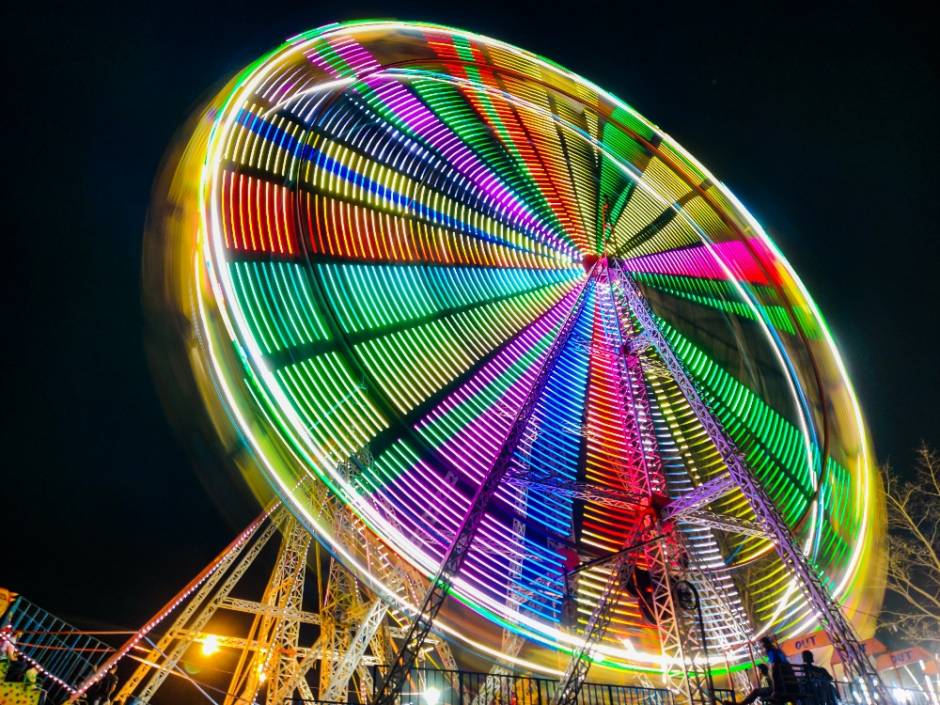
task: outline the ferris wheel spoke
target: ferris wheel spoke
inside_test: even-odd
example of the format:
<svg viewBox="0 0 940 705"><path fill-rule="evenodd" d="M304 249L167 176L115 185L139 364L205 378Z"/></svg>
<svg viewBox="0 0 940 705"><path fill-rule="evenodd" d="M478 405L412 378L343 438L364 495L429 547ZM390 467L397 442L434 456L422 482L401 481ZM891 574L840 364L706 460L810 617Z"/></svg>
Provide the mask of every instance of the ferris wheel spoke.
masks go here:
<svg viewBox="0 0 940 705"><path fill-rule="evenodd" d="M555 121L549 126L541 126L541 130L549 133L548 139L558 146L553 151L553 163L562 165L555 169L562 172L560 178L572 212L569 219L579 224L579 250L584 253L600 252L593 237L596 232L598 223L596 176L593 149L576 130L583 130L581 115L575 114L567 103L561 100L553 93L549 92L546 106L551 113L559 116L561 120Z"/></svg>
<svg viewBox="0 0 940 705"><path fill-rule="evenodd" d="M565 166L573 200L584 234L584 242L581 252L593 252L599 254L602 250L597 239L599 231L600 212L597 181L597 168L595 148L579 136L574 136L574 130L588 131L590 126L585 123L584 113L574 113L566 103L550 95L551 109L566 118L567 124L556 123L555 127L562 149L562 159Z"/></svg>
<svg viewBox="0 0 940 705"><path fill-rule="evenodd" d="M762 314L771 321L776 330L796 334L782 306L770 303L761 305L761 312L738 301L734 286L728 282L718 279L677 275L670 275L643 271L647 268L642 264L635 261L629 261L628 268L634 275L636 281L669 297L716 310L737 318L755 320ZM755 298L766 301L773 300L773 292L757 289Z"/></svg>
<svg viewBox="0 0 940 705"><path fill-rule="evenodd" d="M478 335L479 331L474 330L468 322L484 320L493 316L491 311L504 307L527 307L527 300L540 300L545 296L554 297L565 284L557 282L535 286L529 289L449 308L441 308L413 318L391 318L390 322L369 327L359 327L345 334L346 342L355 349L367 348L373 345L382 346L386 344L394 345L397 338L423 335L426 331L431 330L453 340L465 335ZM318 340L281 348L266 355L270 365L274 369L338 350L340 345L335 341ZM403 312L394 312L401 316Z"/></svg>
<svg viewBox="0 0 940 705"><path fill-rule="evenodd" d="M584 218L581 209L583 203L591 203L590 199L582 201L578 196L572 173L573 161L561 125L553 122L547 124L536 111L540 110L546 113L560 115L560 111L555 110L556 102L552 92L546 89L528 92L527 99L534 105L519 106L509 103L505 110L514 118L520 136L518 148L523 151L527 167L548 202L554 204L555 214L571 241L581 253L589 251L588 234L592 229L588 227L589 219ZM496 85L501 92L512 92L520 87L518 79L497 74L494 78Z"/></svg>
<svg viewBox="0 0 940 705"><path fill-rule="evenodd" d="M582 206L566 185L564 175L557 176L560 152L564 161L564 146L556 140L544 139L550 132L543 125L544 117L538 110L552 109L552 90L545 86L527 92L526 104L506 100L504 96L518 88L519 79L511 73L499 69L500 59L483 50L464 69L468 79L457 83L459 89L482 123L492 125L494 133L521 172L529 175L529 182L536 187L526 192L536 194L543 212L548 213L560 232L565 232L582 252L587 247L585 221L576 219L574 212ZM449 62L453 53L465 47L437 45L437 54Z"/></svg>
<svg viewBox="0 0 940 705"><path fill-rule="evenodd" d="M376 196L394 210L404 204L412 204L427 212L432 203L452 203L444 212L469 208L504 225L518 230L520 237L531 238L533 234L517 222L508 220L490 199L463 174L447 166L448 160L428 148L415 149L417 138L403 129L397 132L378 122L374 113L363 102L346 100L332 105L311 125L285 110L262 115L258 109L242 111L239 121L241 129L266 145L241 168L253 168L274 182L291 182L297 176L284 170L293 157L302 158L298 172L301 185L307 183L313 173L326 184L344 184L343 191L353 190L363 193L362 201L375 203ZM382 179L389 174L395 175L394 185Z"/></svg>
<svg viewBox="0 0 940 705"><path fill-rule="evenodd" d="M399 415L403 424L408 427L412 427L427 419L451 397L455 406L459 401L466 402L462 397L478 379L484 380L489 392L500 387L490 387L497 370L505 370L504 374L518 375L532 363L526 352L544 349L551 334L576 301L576 290L572 287L566 292L562 292L558 299L542 309L533 309L530 320L520 320L517 325L505 319L498 319L504 326L509 322L513 327L505 327L499 338L495 339L492 347L462 371L418 403ZM383 434L373 441L378 448L388 447L395 437Z"/></svg>
<svg viewBox="0 0 940 705"><path fill-rule="evenodd" d="M611 254L618 257L625 257L627 253L634 252L641 248L656 248L661 240L656 239L669 227L680 232L688 231L688 242L698 242L692 239L693 230L686 224L676 220L680 210L697 195L692 191L687 192L669 206L661 210L657 216L634 232L629 229L632 220L633 228L645 214L632 212L630 205L633 199L645 201L651 198L647 193L641 198L634 189L631 199L618 216L618 221L614 228L614 243ZM648 208L651 203L644 203Z"/></svg>
<svg viewBox="0 0 940 705"><path fill-rule="evenodd" d="M598 251L608 252L608 245L637 186L637 182L641 179L654 156L646 149L639 150L632 161L632 171L625 173L622 164L613 159L609 153L618 154L624 145L632 145L632 140L624 128L624 123L631 124L629 117L622 109L616 109L609 118L603 119L600 126L601 146L598 156L598 208L599 218L598 229ZM660 139L658 135L644 131L642 136L654 146L659 145ZM609 230L604 227L611 223Z"/></svg>
<svg viewBox="0 0 940 705"><path fill-rule="evenodd" d="M395 440L404 439L422 456L429 459L432 467L438 467L442 473L451 469L445 459L414 430L411 423L404 419L401 410L401 397L394 397L394 388L388 386L385 368L372 365L368 357L360 354L350 345L332 309L325 302L325 287L321 275L314 278L315 284L309 292L315 304L323 314L332 339L336 341L349 368L347 385L354 379L361 380L356 396L368 400L368 405L379 415L372 423L361 430L375 441L382 441L375 436L384 428L388 430L382 436L387 440L376 443L379 456L384 447L390 447ZM296 377L307 371L306 377L310 378L310 360L284 369L285 379L294 371ZM326 409L328 419L331 415L333 407L347 403L343 397ZM303 394L309 404L312 400L308 391ZM294 382L294 388L300 390L302 382ZM312 385L302 384L307 389L316 388ZM561 304L554 303L549 311ZM561 302L571 298L561 296Z"/></svg>
<svg viewBox="0 0 940 705"><path fill-rule="evenodd" d="M599 276L601 292L596 300L594 323L587 349L590 354L590 384L586 407L585 461L585 478L608 489L626 493L635 509L640 497L650 495L650 478L658 478L658 471L653 463L658 460L650 428L644 430L643 426L652 422L648 410L636 411L647 406L646 396L634 399L640 393L638 370L631 370L624 363L623 352L626 338L606 272ZM612 552L619 550L635 529L632 522L618 521L615 517L623 509L600 498L584 505L584 528L605 551Z"/></svg>
<svg viewBox="0 0 940 705"><path fill-rule="evenodd" d="M545 388L543 396L538 398L532 410L531 420L526 422L521 440L512 441L513 434L511 420L502 415L472 418L461 417L460 409L467 407L472 400L470 394L489 398L492 388L512 388L524 392L525 388L510 379L502 380L492 376L480 380L472 379L454 395L446 406L451 410L432 414L417 427L418 432L460 473L451 480L452 485L466 485L465 477L472 487L489 473L493 465L501 455L510 455L505 443L519 443L521 452L531 448L531 430L538 424L537 417L545 394L552 395L550 373L545 373L550 377L544 382ZM540 497L537 493L529 492L530 506L557 518L540 522L527 521L529 540L536 539L545 545L545 537L558 532L557 522L567 520L570 514L570 506L556 496ZM532 374L532 370L537 372L549 363L550 353L558 356L557 366L566 366L564 344L556 346L558 322L542 334L539 343L540 353L519 370L523 373ZM508 522L515 512L517 491L513 487L500 488L495 491L500 503L492 505L489 511L503 522ZM488 427L483 437L496 438L508 438L500 445L492 445L490 453L481 455L481 431ZM479 560L492 562L492 557L474 558L477 548L472 548L468 560L471 564ZM456 435L448 439L442 437L447 428L456 429ZM481 528L481 539L492 532L485 523ZM447 415L456 416L457 426L448 422ZM572 314L569 310L564 316L569 319ZM497 540L494 534L488 545ZM474 449L476 454L468 454L469 449ZM469 434L461 440L461 434Z"/></svg>
<svg viewBox="0 0 940 705"><path fill-rule="evenodd" d="M311 256L316 260L344 258L371 261L425 261L446 264L551 267L564 260L565 256L543 244L526 238L498 223L482 222L482 227L469 225L469 219L477 215L456 204L451 211L462 215L464 221L444 210L430 211L409 198L407 207L385 206L369 202L365 194L359 199L337 195L330 190L303 187L298 194L301 223L305 229ZM394 237L377 241L365 236L377 227L384 229Z"/></svg>
<svg viewBox="0 0 940 705"><path fill-rule="evenodd" d="M563 242L578 246L565 226L564 220L551 204L552 193L554 176L548 173L535 145L525 150L530 159L520 163L518 153L507 148L505 143L495 139L491 130L487 129L476 134L468 133L468 125L485 123L465 95L456 89L438 82L417 81L409 86L441 121L453 130L490 170L492 177L502 184L522 207L524 222L534 217L535 222L530 224L535 230ZM510 103L504 107L504 111L514 115L523 132L523 139L532 139L532 134L526 134L531 128L520 116L515 105ZM500 95L497 100L505 101ZM564 203L558 203L564 209Z"/></svg>
<svg viewBox="0 0 940 705"><path fill-rule="evenodd" d="M504 260L511 264L550 267L556 266L562 254L524 232L494 220L480 220L479 215L463 204L432 193L418 194L426 186L412 186L412 192L398 192L337 166L344 179L328 176L314 184L302 179L295 187L284 175L242 165L229 165L222 180L223 197L220 212L227 234L226 245L234 251L290 257L299 254L298 231L293 214L299 203L301 226L305 228L306 242L313 255L375 260L424 259L458 263L467 258L468 263L489 264ZM399 242L366 242L359 246L351 235L367 232L378 223L399 234ZM373 195L377 189L384 195L379 203Z"/></svg>
<svg viewBox="0 0 940 705"><path fill-rule="evenodd" d="M624 173L621 166L608 156L606 150L612 150L616 155L618 146L624 143L629 144L629 140L619 126L608 120L603 123L602 139L598 167L598 249L603 252L609 252L610 239L614 238L623 215L637 187L637 182L641 179L652 158L651 154L644 150L633 165L634 172L629 175ZM659 137L653 136L651 140L658 142ZM610 223L609 229L604 227Z"/></svg>
<svg viewBox="0 0 940 705"><path fill-rule="evenodd" d="M464 140L458 128L447 124L427 104L425 96L417 95L407 83L401 81L402 77L385 74L376 74L362 79L353 90L362 96L366 104L380 116L395 118L392 122L419 141L423 145L438 152L438 156L457 166L458 171L476 185L490 194L501 207L518 213L522 222L535 231L551 237L552 231L505 183L499 175L487 167L472 143Z"/></svg>
<svg viewBox="0 0 940 705"><path fill-rule="evenodd" d="M700 242L674 246L654 253L620 257L619 261L630 273L644 273L670 275L684 279L700 279L723 283L727 286L744 283L765 293L766 298L781 304L779 291L760 258L759 248L733 241L721 242L712 242L706 245Z"/></svg>
<svg viewBox="0 0 940 705"><path fill-rule="evenodd" d="M573 285L561 283L532 293L487 303L462 314L458 314L351 345L353 352L381 385L383 392L391 398L398 412L404 414L419 406L435 393L473 368L484 356L504 345L516 332L525 328L531 320L563 298Z"/></svg>
<svg viewBox="0 0 940 705"><path fill-rule="evenodd" d="M566 213L571 204L559 194L554 175L546 167L545 161L533 139L531 121L524 119L515 105L505 102L504 92L497 74L485 74L480 75L490 90L481 90L478 86L470 87L466 84L460 84L452 89L436 87L442 94L451 89L461 99L451 103L447 112L441 111L438 115L449 114L448 120L466 123L471 114L482 124L489 122L494 126L491 133L475 143L480 154L526 204L558 233L562 233L574 246L578 246L577 238L572 238L566 225L571 222ZM436 100L427 100L428 106L435 110ZM482 149L490 141L495 149Z"/></svg>
<svg viewBox="0 0 940 705"><path fill-rule="evenodd" d="M574 516L572 501L581 497L575 487L578 483L585 432L584 418L588 376L588 364L583 351L575 340L590 331L595 285L590 281L582 312L574 323L570 334L571 340L562 347L551 375L545 383L517 452L511 461L508 473L520 487L527 488L530 506L541 511L539 522L545 529L560 535L565 540L572 538Z"/></svg>

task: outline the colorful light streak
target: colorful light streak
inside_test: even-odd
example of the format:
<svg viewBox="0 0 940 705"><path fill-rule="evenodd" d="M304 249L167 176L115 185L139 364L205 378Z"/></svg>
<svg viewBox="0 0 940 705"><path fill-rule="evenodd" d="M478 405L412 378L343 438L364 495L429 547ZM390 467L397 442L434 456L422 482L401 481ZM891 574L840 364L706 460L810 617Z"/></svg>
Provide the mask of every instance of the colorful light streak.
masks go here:
<svg viewBox="0 0 940 705"><path fill-rule="evenodd" d="M168 266L180 283L176 304L195 324L192 359L207 405L220 404L259 469L294 512L375 590L385 591L351 547L342 545L297 483L312 476L351 507L382 542L427 575L434 573L474 491L493 461L585 276L584 257L616 257L636 278L680 359L838 597L860 624L881 599L862 579L880 566L878 490L861 413L830 333L804 287L756 221L723 185L664 133L615 97L550 62L495 40L448 28L395 22L336 24L296 36L240 73L207 109L176 173L181 218L172 223L177 251ZM621 397L608 281L592 278L572 337L541 396L516 470L631 491L641 484L627 444L636 418L662 472L660 487L676 497L723 472L722 463L673 381L637 367L633 398ZM559 626L563 588L560 543L573 542L585 557L616 549L637 516L622 508L506 484L477 538L453 595L473 611L551 649L571 650L577 638ZM813 618L765 539L681 526L689 544L751 597L754 633L797 634ZM612 668L662 668L655 632L625 600L596 658ZM485 652L496 653L490 630L457 628L452 609L439 626ZM582 613L589 613L606 577L599 569L587 572L577 588ZM376 461L350 479L336 465L368 444ZM736 491L713 504L724 514L751 520L746 500ZM526 665L549 673L555 666L535 653Z"/></svg>

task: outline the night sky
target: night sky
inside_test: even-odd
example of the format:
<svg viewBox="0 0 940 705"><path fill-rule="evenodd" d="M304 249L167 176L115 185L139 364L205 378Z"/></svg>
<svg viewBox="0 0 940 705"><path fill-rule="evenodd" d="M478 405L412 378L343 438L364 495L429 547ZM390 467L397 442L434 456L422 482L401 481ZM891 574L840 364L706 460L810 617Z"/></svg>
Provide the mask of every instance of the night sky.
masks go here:
<svg viewBox="0 0 940 705"><path fill-rule="evenodd" d="M577 0L555 9L547 3L419 2L190 2L109 5L84 2L62 7L23 1L3 23L5 87L3 166L4 273L3 424L0 583L79 625L138 625L221 548L251 512L238 508L220 512L163 413L144 353L140 287L141 237L151 186L164 149L191 111L229 76L286 37L331 21L367 17L396 17L454 25L502 39L552 58L616 93L676 138L732 189L765 225L813 293L841 345L871 426L879 459L907 467L921 438L940 447L938 272L938 62L927 41L938 29L915 9L894 3L801 11L752 3L715 9L716 3L618 3L615 10Z"/></svg>

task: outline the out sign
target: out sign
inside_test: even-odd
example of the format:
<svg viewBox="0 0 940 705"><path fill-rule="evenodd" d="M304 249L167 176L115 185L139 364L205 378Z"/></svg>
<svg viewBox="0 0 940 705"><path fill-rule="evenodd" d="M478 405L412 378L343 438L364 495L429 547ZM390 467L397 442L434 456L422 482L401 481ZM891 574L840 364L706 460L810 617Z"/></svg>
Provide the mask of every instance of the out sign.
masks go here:
<svg viewBox="0 0 940 705"><path fill-rule="evenodd" d="M796 650L812 649L823 644L817 644L817 637L815 634L795 640L794 646Z"/></svg>
<svg viewBox="0 0 940 705"><path fill-rule="evenodd" d="M813 633L792 638L782 643L781 647L784 652L790 654L794 654L804 650L820 648L831 645L831 641L826 633L820 630Z"/></svg>
<svg viewBox="0 0 940 705"><path fill-rule="evenodd" d="M876 663L876 667L880 670L886 670L898 668L920 661L929 661L930 655L926 650L918 646L892 652L879 657Z"/></svg>

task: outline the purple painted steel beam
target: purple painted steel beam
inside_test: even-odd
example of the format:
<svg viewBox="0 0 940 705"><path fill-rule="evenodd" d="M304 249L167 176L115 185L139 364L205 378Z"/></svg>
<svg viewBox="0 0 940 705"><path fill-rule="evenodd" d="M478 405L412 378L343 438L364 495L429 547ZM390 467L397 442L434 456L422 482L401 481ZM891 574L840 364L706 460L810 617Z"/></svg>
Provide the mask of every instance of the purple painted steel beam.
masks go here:
<svg viewBox="0 0 940 705"><path fill-rule="evenodd" d="M722 474L696 487L691 491L670 501L663 511L661 518L665 521L679 518L683 515L696 510L712 502L736 486L730 474Z"/></svg>
<svg viewBox="0 0 940 705"><path fill-rule="evenodd" d="M850 669L860 680L864 689L872 688L876 699L884 703L892 702L889 692L869 660L851 625L823 585L816 570L796 544L781 514L764 489L751 473L736 446L707 407L682 364L660 330L643 296L622 266L618 264L618 280L630 307L643 329L645 339L650 343L666 366L727 467L732 481L742 492L758 520L765 528L773 541L780 560L795 574L803 592L838 652Z"/></svg>
<svg viewBox="0 0 940 705"><path fill-rule="evenodd" d="M576 481L563 478L554 473L550 474L546 473L531 474L527 473L512 473L506 475L506 483L514 485L554 493L558 495L580 500L589 501L602 505L634 510L641 504L642 496L623 491L583 482Z"/></svg>
<svg viewBox="0 0 940 705"><path fill-rule="evenodd" d="M469 551L487 510L505 476L542 393L584 307L586 289L591 279L590 275L582 284L577 298L550 349L534 383L516 414L514 421L491 468L477 490L450 546L400 649L389 671L375 690L373 705L396 705L400 692L411 670L454 581Z"/></svg>
<svg viewBox="0 0 940 705"><path fill-rule="evenodd" d="M620 476L629 494L635 494L636 498L631 507L634 511L645 499L652 507L654 495L663 495L666 490L662 469L662 461L657 444L641 361L635 345L636 335L625 329L613 288L610 269L605 260L602 265L609 300L607 309L601 308L604 333L609 343L608 350L600 353L616 366L619 382L621 422L628 455L621 460L627 471ZM625 549L618 553L607 584L587 623L581 645L573 652L565 673L559 683L553 705L575 705L590 668L592 648L601 639L609 626L621 587L626 583L635 560L631 549ZM643 531L641 515L637 514L635 524L624 545L632 546ZM595 353L596 346L589 343L588 352Z"/></svg>

